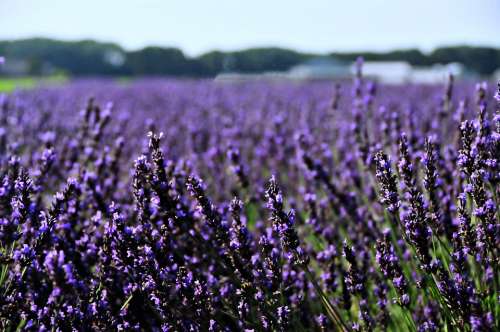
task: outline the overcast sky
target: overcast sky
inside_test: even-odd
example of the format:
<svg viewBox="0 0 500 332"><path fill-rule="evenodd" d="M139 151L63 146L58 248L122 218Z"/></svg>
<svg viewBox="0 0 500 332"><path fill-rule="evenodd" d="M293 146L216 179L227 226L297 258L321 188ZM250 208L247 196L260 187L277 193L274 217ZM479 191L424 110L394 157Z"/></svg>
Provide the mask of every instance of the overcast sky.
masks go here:
<svg viewBox="0 0 500 332"><path fill-rule="evenodd" d="M257 46L279 46L315 52L374 50L381 51L390 49L416 47L428 52L437 46L461 44L483 45L500 47L500 0L423 0L415 1L393 0L308 0L304 1L288 0L254 0L250 1L226 0L99 0L0 0L0 39L8 39L41 36L70 40L86 38L116 42L128 49L135 49L148 45L173 46L181 48L190 56L214 49L233 50Z"/></svg>

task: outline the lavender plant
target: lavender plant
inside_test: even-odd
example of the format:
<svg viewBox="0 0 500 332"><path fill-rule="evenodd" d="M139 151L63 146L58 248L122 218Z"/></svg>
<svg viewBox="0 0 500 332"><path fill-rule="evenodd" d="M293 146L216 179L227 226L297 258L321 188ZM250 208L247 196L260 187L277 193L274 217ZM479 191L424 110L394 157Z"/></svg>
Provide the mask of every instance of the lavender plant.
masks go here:
<svg viewBox="0 0 500 332"><path fill-rule="evenodd" d="M419 85L384 86L363 78L360 58L353 82L311 82L303 84L252 82L235 85L203 81L147 79L135 81L125 86L105 80L77 80L64 86L21 90L0 96L0 329L7 331L84 330L195 331L500 331L500 186L500 84L495 92L486 84L472 85L450 79L444 87Z"/></svg>

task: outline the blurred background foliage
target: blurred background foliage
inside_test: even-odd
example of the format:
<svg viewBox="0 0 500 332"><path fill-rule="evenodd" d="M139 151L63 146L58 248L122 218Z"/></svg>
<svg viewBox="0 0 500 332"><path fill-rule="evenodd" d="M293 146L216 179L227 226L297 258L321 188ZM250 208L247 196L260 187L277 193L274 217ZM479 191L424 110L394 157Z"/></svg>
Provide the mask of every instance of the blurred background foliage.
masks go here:
<svg viewBox="0 0 500 332"><path fill-rule="evenodd" d="M232 52L212 51L196 57L188 57L178 48L150 47L132 51L126 50L116 44L99 42L91 40L73 41L64 41L42 38L32 38L12 41L0 41L0 53L9 61L15 61L19 72L23 75L42 76L64 75L77 76L146 76L211 77L223 72L257 73L267 71L282 71L315 57L319 54L303 53L292 50L274 47L266 48L254 48ZM491 75L500 65L500 49L488 47L455 46L438 48L427 54L416 49L398 50L382 53L367 52L347 53L331 53L327 55L342 60L351 61L362 55L367 61L405 61L414 66L426 66L443 63L459 62L481 75ZM16 76L16 70L10 73L3 70L2 76Z"/></svg>

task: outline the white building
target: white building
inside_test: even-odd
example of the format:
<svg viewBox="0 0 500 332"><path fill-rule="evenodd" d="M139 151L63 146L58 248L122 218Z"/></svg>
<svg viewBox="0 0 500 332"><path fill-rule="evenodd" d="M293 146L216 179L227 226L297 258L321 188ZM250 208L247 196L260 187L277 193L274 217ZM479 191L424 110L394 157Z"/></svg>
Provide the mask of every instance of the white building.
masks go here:
<svg viewBox="0 0 500 332"><path fill-rule="evenodd" d="M438 64L428 67L412 67L409 63L402 61L368 61L363 64L362 70L363 76L385 84L399 84L406 83L429 84L444 84L447 80L449 73L453 74L456 79L474 78L474 74L470 72L460 63L451 63L444 65ZM356 69L355 64L351 65L351 72L353 76Z"/></svg>
<svg viewBox="0 0 500 332"><path fill-rule="evenodd" d="M347 78L350 76L349 64L345 62L329 57L316 57L293 67L288 72L288 77L293 80L323 80Z"/></svg>
<svg viewBox="0 0 500 332"><path fill-rule="evenodd" d="M430 84L444 84L447 80L449 74L453 74L455 78L459 79L463 78L466 73L465 68L462 64L458 63L449 63L451 64L443 65L438 64L430 67L415 67L412 72L411 81L415 83Z"/></svg>
<svg viewBox="0 0 500 332"><path fill-rule="evenodd" d="M298 65L292 67L286 72L268 72L252 74L232 72L222 73L216 76L214 80L218 82L241 82L261 80L271 81L288 80L293 80L297 81L306 80L327 80L349 78L350 76L349 64L326 56L324 57L316 57Z"/></svg>
<svg viewBox="0 0 500 332"><path fill-rule="evenodd" d="M282 72L275 72L253 73L246 73L230 72L222 73L217 75L214 79L215 82L221 82L234 83L243 82L260 81L264 80L265 81L277 81L289 79L288 78L287 74Z"/></svg>
<svg viewBox="0 0 500 332"><path fill-rule="evenodd" d="M449 73L453 74L456 79L476 79L473 72L468 71L461 63L451 63L444 65L439 64L427 67L412 67L409 63L402 61L367 61L363 63L362 71L363 77L385 84L402 84L406 83L429 84L444 84L447 80ZM293 80L297 81L308 80L327 80L350 79L355 75L356 68L356 64L349 64L327 56L314 58L293 67L287 72L269 72L250 74L231 72L219 74L214 81L223 82L240 82L262 80L270 81L285 80ZM500 79L500 67L495 74L496 79Z"/></svg>
<svg viewBox="0 0 500 332"><path fill-rule="evenodd" d="M411 81L412 71L412 67L409 63L402 61L368 61L363 63L362 70L363 76L368 78L373 79L381 83L390 84L399 84ZM356 71L356 64L351 64L351 75L355 76L354 75Z"/></svg>

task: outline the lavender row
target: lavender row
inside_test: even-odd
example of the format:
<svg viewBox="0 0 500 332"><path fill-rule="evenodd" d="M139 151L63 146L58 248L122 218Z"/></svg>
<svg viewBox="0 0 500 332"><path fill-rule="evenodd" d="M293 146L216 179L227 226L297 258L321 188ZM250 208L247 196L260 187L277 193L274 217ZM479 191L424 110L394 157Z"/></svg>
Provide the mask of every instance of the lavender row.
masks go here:
<svg viewBox="0 0 500 332"><path fill-rule="evenodd" d="M500 102L495 85L456 83L450 78L445 86L378 86L362 76L361 63L353 82L292 84L265 82L223 85L207 81L143 80L122 85L109 81L77 81L62 87L17 92L0 97L0 327L4 330L296 331L442 331L491 331L500 328L500 214L499 210Z"/></svg>

